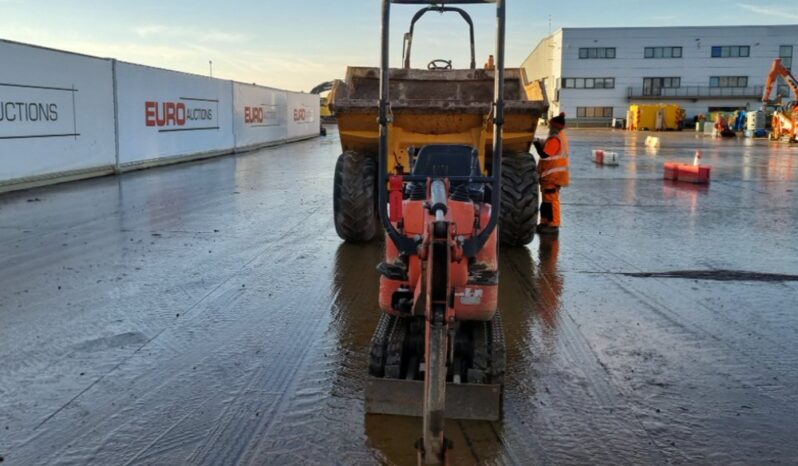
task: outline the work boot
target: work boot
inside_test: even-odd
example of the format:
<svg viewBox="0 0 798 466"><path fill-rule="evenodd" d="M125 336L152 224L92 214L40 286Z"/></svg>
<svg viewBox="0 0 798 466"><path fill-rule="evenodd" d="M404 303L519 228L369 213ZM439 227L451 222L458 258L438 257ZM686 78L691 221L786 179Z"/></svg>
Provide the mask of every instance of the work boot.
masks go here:
<svg viewBox="0 0 798 466"><path fill-rule="evenodd" d="M553 235L558 234L559 230L558 226L553 226L549 224L539 224L537 228L537 232L538 234L547 235Z"/></svg>

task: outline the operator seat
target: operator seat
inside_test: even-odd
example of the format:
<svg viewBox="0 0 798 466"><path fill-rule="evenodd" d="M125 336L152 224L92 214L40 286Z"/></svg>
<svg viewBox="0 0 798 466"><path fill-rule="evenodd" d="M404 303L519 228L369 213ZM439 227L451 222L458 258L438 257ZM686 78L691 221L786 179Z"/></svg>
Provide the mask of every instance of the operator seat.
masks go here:
<svg viewBox="0 0 798 466"><path fill-rule="evenodd" d="M458 144L431 144L422 147L417 153L413 165L412 174L416 175L440 178L470 176L481 177L479 162L478 151L471 146ZM463 201L470 199L476 202L481 202L484 196L484 186L479 183L468 184L463 181L455 181L450 183L450 199ZM415 182L410 185L410 200L422 200L426 198L426 183Z"/></svg>

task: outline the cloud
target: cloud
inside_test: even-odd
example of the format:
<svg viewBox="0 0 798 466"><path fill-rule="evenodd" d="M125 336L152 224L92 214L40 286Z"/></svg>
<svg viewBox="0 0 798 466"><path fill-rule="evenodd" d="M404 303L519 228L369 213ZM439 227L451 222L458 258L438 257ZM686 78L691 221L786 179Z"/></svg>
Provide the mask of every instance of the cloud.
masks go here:
<svg viewBox="0 0 798 466"><path fill-rule="evenodd" d="M738 3L737 6L739 7L758 14L766 16L772 16L781 18L785 20L798 20L798 14L785 12L777 7L773 6L760 6L742 3Z"/></svg>
<svg viewBox="0 0 798 466"><path fill-rule="evenodd" d="M159 24L152 24L133 27L132 31L141 38L152 39L165 38L190 40L204 43L227 44L240 44L249 41L251 37L243 34L212 29L208 30L189 28L177 26L167 26Z"/></svg>
<svg viewBox="0 0 798 466"><path fill-rule="evenodd" d="M174 68L173 64L182 64L195 62L203 63L202 57L198 57L191 51L179 46L142 44L133 42L111 42L89 39L61 39L59 40L47 40L37 41L38 44L64 50L85 54L102 58L113 58L134 63L167 68ZM207 59L203 62L207 67ZM198 68L199 72L203 68Z"/></svg>
<svg viewBox="0 0 798 466"><path fill-rule="evenodd" d="M237 44L245 42L251 39L251 37L243 34L212 30L205 33L200 40L203 42L230 44Z"/></svg>
<svg viewBox="0 0 798 466"><path fill-rule="evenodd" d="M62 31L45 27L17 26L3 30L3 37L11 40L102 57L115 58L123 61L204 75L208 75L208 60L213 60L214 76L224 79L233 79L243 82L256 82L263 85L292 90L308 90L320 82L335 78L343 77L346 65L377 63L376 50L373 57L364 50L351 50L333 54L318 51L299 53L284 50L265 41L250 40L235 47L235 53L230 53L230 42L248 39L242 36L226 36L224 30L208 31L204 41L196 40L189 29L168 27L158 24L151 24L128 30L132 33L108 39L81 32Z"/></svg>
<svg viewBox="0 0 798 466"><path fill-rule="evenodd" d="M133 28L133 32L139 36L144 38L156 35L162 35L169 32L169 28L165 26L161 25L147 25L143 26L138 26Z"/></svg>
<svg viewBox="0 0 798 466"><path fill-rule="evenodd" d="M335 78L343 77L346 65L354 63L369 63L363 56L342 55L330 56L321 53L298 56L294 54L257 48L250 49L240 48L233 55L221 49L187 42L180 44L185 50L189 50L196 54L194 63L207 63L207 59L213 59L214 75L218 77L231 77L242 82L256 82L263 85L295 90L308 90L320 82ZM203 69L191 69L192 72L202 73Z"/></svg>

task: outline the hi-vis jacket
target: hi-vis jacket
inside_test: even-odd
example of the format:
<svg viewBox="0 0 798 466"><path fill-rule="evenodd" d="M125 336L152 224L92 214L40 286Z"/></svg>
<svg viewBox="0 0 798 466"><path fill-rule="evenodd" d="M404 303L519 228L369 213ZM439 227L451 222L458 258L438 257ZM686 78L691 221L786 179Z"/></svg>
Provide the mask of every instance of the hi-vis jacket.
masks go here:
<svg viewBox="0 0 798 466"><path fill-rule="evenodd" d="M550 137L546 140L544 147L544 151L549 157L542 156L538 168L542 184L565 186L569 186L569 163L568 159L569 145L567 136L564 130L558 134Z"/></svg>

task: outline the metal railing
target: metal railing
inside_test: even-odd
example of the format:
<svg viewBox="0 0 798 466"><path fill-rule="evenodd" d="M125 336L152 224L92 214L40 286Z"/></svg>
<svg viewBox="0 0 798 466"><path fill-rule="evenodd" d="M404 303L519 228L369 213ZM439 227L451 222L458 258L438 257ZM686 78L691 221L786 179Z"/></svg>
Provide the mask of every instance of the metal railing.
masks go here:
<svg viewBox="0 0 798 466"><path fill-rule="evenodd" d="M765 86L729 87L691 86L684 86L677 88L658 88L628 87L627 94L627 100L638 99L660 99L664 98L675 99L711 99L734 98L750 98L761 99Z"/></svg>
<svg viewBox="0 0 798 466"><path fill-rule="evenodd" d="M568 122L568 126L574 128L606 127L611 127L613 119L612 117L603 117L599 118L593 117L579 117L575 118L569 118Z"/></svg>

